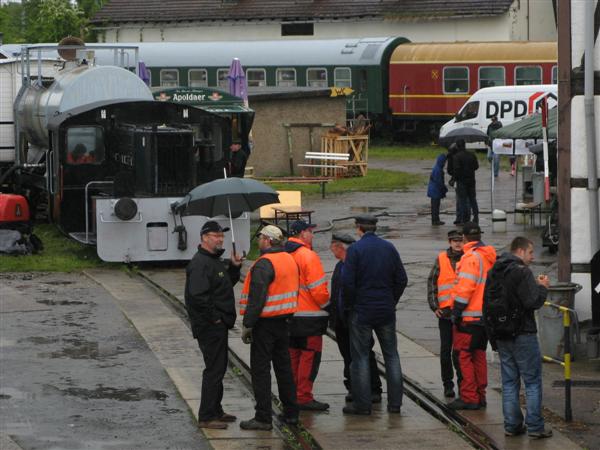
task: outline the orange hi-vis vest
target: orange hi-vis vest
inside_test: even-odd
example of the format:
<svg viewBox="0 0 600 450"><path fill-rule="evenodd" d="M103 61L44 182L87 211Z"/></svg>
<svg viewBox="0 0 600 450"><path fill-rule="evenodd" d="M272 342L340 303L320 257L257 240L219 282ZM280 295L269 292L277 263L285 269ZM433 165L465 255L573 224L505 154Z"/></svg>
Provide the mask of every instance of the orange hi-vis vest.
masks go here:
<svg viewBox="0 0 600 450"><path fill-rule="evenodd" d="M465 253L457 265L456 271L457 275L456 284L453 290L454 302L466 305L462 312L462 321L466 323L480 322L482 318L483 301L485 285L487 277L487 273L494 264L496 257L494 249L486 246L475 247L476 243L469 243L465 245ZM479 252L486 252L491 248L494 255L483 255Z"/></svg>
<svg viewBox="0 0 600 450"><path fill-rule="evenodd" d="M438 304L440 309L448 308L452 308L453 304L453 300L451 292L456 280L456 273L445 250L438 255L439 273L437 281L437 286L438 290L437 294Z"/></svg>
<svg viewBox="0 0 600 450"><path fill-rule="evenodd" d="M274 269L275 277L268 288L266 302L259 317L268 318L285 315L289 315L295 313L297 309L299 284L298 269L296 263L291 255L286 252L279 252L275 253L267 253L258 258L257 261L263 258L269 259ZM252 270L250 270L246 277L241 295L240 306L240 314L244 315L246 311L251 281Z"/></svg>

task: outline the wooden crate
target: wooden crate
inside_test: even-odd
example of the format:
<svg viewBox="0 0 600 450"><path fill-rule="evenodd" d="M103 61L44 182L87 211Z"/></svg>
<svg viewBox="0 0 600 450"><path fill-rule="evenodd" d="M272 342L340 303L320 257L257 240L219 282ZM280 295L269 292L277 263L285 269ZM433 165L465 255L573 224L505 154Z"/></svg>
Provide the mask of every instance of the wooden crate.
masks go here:
<svg viewBox="0 0 600 450"><path fill-rule="evenodd" d="M350 160L346 162L341 161L337 163L346 167L349 169L345 172L345 176L366 176L368 167L368 155L369 135L351 135L343 136L327 134L322 136L321 141L321 151L331 153L346 153L350 155Z"/></svg>

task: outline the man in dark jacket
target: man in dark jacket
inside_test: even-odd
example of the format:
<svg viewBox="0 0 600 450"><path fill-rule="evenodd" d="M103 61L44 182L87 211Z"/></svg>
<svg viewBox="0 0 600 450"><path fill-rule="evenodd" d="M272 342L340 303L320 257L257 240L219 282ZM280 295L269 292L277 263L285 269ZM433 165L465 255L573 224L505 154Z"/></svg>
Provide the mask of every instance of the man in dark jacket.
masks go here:
<svg viewBox="0 0 600 450"><path fill-rule="evenodd" d="M475 172L479 167L477 158L473 152L467 151L463 140L456 141L457 150L453 157L453 177L456 182L457 205L459 210L459 217L458 219L460 223L468 223L471 219L471 213L473 222L478 223L478 206L476 198L476 183Z"/></svg>
<svg viewBox="0 0 600 450"><path fill-rule="evenodd" d="M503 125L501 121L499 121L497 115L491 116L491 121L487 128L486 134L490 137L490 146L488 147L487 158L489 162L493 164L493 169L494 177L498 177L499 173L500 165L500 155L493 152L492 146L491 145L493 140L491 135L493 131L500 129Z"/></svg>
<svg viewBox="0 0 600 450"><path fill-rule="evenodd" d="M224 234L230 228L222 228L216 221L206 221L201 230L201 243L197 252L187 267L186 272L185 298L186 308L191 322L193 335L197 340L204 359L205 366L202 382L201 401L198 416L199 426L203 428L223 429L227 428L227 422L234 422L236 417L224 412L221 405L223 394L223 378L226 372L228 359L227 354L228 329L232 328L236 319L235 300L233 286L239 279L241 260L237 255L233 255L228 268L222 259Z"/></svg>
<svg viewBox="0 0 600 450"><path fill-rule="evenodd" d="M399 414L403 397L402 375L397 345L395 308L407 284L407 276L398 252L392 244L375 235L377 218L370 216L361 216L356 218L357 230L360 240L349 247L344 265L343 276L343 297L344 307L350 311L351 373L353 404L342 409L345 414L370 415L372 406L369 363L369 356L373 331L375 331L381 347L385 362L388 394L388 412Z"/></svg>
<svg viewBox="0 0 600 450"><path fill-rule="evenodd" d="M528 238L518 237L511 242L511 253L504 253L496 262L489 274L492 278L498 273L502 273L506 298L515 300L522 310L520 330L514 339L495 340L501 361L502 394L505 434L509 436L516 436L527 432L530 438L537 439L551 437L553 431L545 428L544 419L542 415L542 362L539 344L536 336L537 332L534 311L542 307L547 297L548 277L541 275L536 279L529 267L534 258L534 245ZM525 385L527 414L524 422L519 400L521 377Z"/></svg>
<svg viewBox="0 0 600 450"><path fill-rule="evenodd" d="M347 314L343 307L342 286L342 274L348 246L354 243L355 239L346 234L339 234L333 233L330 248L332 254L339 260L334 269L331 281L331 294L330 303L328 309L329 315L329 325L335 332L337 344L344 361L344 384L349 393L346 396L346 401L351 403L352 399L350 365L351 367L350 333ZM373 403L381 403L381 398L382 386L376 361L374 352L371 350L369 356L369 362L371 377L371 397ZM372 339L371 349L374 343L374 339Z"/></svg>

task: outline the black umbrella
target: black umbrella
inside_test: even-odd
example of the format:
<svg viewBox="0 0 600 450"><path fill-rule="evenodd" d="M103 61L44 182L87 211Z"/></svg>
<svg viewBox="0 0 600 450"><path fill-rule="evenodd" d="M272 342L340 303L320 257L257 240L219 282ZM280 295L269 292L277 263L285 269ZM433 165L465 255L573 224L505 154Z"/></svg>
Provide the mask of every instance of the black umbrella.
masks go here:
<svg viewBox="0 0 600 450"><path fill-rule="evenodd" d="M442 137L440 137L438 143L443 146L449 147L451 144L455 143L460 140L462 140L466 143L479 142L483 142L487 144L489 141L487 134L480 130L470 127L463 127L452 130Z"/></svg>
<svg viewBox="0 0 600 450"><path fill-rule="evenodd" d="M181 216L198 215L213 217L221 215L230 217L232 240L235 250L235 241L232 218L238 216L242 213L253 211L264 205L279 202L279 194L269 186L255 180L235 177L215 180L196 187L185 196L174 208Z"/></svg>

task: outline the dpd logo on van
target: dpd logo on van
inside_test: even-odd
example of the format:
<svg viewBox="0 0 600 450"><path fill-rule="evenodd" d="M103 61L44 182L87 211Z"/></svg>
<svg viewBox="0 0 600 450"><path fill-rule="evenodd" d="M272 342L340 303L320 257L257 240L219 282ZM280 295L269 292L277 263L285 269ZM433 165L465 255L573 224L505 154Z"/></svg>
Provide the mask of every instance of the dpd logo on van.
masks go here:
<svg viewBox="0 0 600 450"><path fill-rule="evenodd" d="M488 101L486 107L486 116L489 120L493 116L498 116L499 119L503 119L508 116L512 116L515 120L526 115L534 114L540 107L541 103L544 98L547 98L548 102L548 108L550 109L557 105L557 97L554 93L541 91L538 91L529 96L528 100L516 100Z"/></svg>

